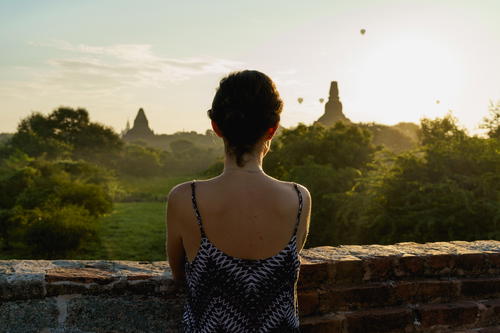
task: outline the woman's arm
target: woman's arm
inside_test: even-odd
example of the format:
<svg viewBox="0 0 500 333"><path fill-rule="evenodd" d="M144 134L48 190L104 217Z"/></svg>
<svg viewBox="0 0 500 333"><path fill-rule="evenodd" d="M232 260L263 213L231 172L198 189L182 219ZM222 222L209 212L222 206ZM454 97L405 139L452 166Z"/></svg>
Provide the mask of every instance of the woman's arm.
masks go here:
<svg viewBox="0 0 500 333"><path fill-rule="evenodd" d="M185 280L185 273L184 269L185 261L185 251L183 245L181 234L181 223L182 219L181 212L181 208L179 200L182 199L181 192L181 186L178 185L171 190L168 196L166 212L167 238L166 250L169 264L172 271L174 281L181 282Z"/></svg>

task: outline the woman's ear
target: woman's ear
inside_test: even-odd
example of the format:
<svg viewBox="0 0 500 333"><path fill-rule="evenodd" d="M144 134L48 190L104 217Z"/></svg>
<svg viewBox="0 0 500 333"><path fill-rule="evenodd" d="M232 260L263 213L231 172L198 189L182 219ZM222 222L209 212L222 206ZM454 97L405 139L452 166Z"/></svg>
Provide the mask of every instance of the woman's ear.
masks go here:
<svg viewBox="0 0 500 333"><path fill-rule="evenodd" d="M217 136L222 137L222 133L219 128L217 124L212 120L211 122L212 126L213 129Z"/></svg>
<svg viewBox="0 0 500 333"><path fill-rule="evenodd" d="M279 126L279 124L277 124L274 126L269 128L266 132L266 140L271 140L274 135L276 131Z"/></svg>

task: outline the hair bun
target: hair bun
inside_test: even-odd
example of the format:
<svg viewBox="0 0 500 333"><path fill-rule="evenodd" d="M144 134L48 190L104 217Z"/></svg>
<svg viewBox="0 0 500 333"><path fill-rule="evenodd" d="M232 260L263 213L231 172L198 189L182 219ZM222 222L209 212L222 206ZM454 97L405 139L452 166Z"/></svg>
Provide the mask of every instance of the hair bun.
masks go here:
<svg viewBox="0 0 500 333"><path fill-rule="evenodd" d="M263 136L268 129L278 124L283 104L275 85L268 76L258 71L247 70L239 72L233 72L221 80L213 100L211 109L207 112L210 119L214 121L220 129L228 144L228 151L235 154L238 166L244 166L243 154L251 152L255 145Z"/></svg>

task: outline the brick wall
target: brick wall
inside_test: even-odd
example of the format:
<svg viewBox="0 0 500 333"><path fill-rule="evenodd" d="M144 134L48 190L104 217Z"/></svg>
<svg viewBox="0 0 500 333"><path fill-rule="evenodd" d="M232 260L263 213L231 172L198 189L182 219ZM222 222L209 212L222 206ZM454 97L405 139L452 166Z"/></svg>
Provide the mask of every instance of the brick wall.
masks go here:
<svg viewBox="0 0 500 333"><path fill-rule="evenodd" d="M301 254L301 270L298 287L299 306L302 332L368 332L500 332L500 242L488 240L471 242L401 243L386 246L378 245L321 247L304 250ZM184 297L183 291L174 285L166 262L64 260L0 260L0 332L86 333L93 332L178 332Z"/></svg>

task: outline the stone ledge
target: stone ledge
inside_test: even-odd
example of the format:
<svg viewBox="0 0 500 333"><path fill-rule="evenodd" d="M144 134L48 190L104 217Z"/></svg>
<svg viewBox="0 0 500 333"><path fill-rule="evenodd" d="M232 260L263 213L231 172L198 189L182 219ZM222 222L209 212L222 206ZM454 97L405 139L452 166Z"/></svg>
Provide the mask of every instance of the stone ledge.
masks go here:
<svg viewBox="0 0 500 333"><path fill-rule="evenodd" d="M417 305L411 304L394 307L386 307L355 311L340 311L323 315L309 316L301 320L301 332L313 333L320 332L357 333L368 333L433 332L445 333L461 331L468 332L478 331L484 332L488 329L493 329L500 321L500 299L486 301L463 301L447 303Z"/></svg>
<svg viewBox="0 0 500 333"><path fill-rule="evenodd" d="M470 330L500 325L500 241L483 240L471 242L399 243L392 245L352 245L305 249L301 254L301 268L298 286L299 308L303 330L307 332L367 332L365 325L372 323L371 330L383 332L446 332L444 326ZM0 266L0 332L34 332L56 333L67 332L178 332L185 292L174 284L167 261L44 260L2 260Z"/></svg>

